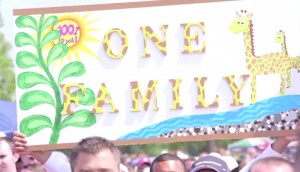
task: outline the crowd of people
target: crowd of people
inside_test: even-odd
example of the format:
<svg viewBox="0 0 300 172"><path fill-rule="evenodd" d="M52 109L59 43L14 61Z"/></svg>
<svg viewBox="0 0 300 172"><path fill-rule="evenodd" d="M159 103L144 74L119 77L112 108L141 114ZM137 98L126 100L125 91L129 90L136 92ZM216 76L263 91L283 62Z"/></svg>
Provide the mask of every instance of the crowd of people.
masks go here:
<svg viewBox="0 0 300 172"><path fill-rule="evenodd" d="M28 147L25 135L19 132L15 132L13 139L6 137L0 137L0 172L238 172L296 172L300 163L300 149L298 149L297 157L293 163L282 156L282 154L287 145L292 141L297 140L297 136L291 136L279 137L262 152L248 163L243 166L230 156L222 155L218 153L203 154L198 157L188 157L183 159L174 153L164 153L152 158L145 155L135 160L134 163L127 161L117 147L110 141L102 137L97 136L84 138L72 149L69 157L60 152L54 151L42 151L28 152Z"/></svg>

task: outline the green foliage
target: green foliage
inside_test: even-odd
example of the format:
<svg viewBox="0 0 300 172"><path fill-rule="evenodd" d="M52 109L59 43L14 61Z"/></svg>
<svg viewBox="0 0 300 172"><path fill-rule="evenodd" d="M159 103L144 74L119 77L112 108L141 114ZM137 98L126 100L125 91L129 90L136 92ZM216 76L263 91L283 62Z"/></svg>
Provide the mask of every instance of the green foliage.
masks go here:
<svg viewBox="0 0 300 172"><path fill-rule="evenodd" d="M6 41L3 34L1 32L0 34L0 99L2 99L12 101L14 97L15 93L15 75L12 60L9 58L8 53L11 47L11 45L7 42Z"/></svg>
<svg viewBox="0 0 300 172"><path fill-rule="evenodd" d="M217 148L218 147L227 148L227 146L231 143L238 141L237 139L233 139L229 140L220 140L216 141Z"/></svg>
<svg viewBox="0 0 300 172"><path fill-rule="evenodd" d="M60 31L56 30L51 30L53 31L48 32L45 36L41 42L41 45L39 46L43 47L47 44L50 43L55 40L59 38L60 36ZM68 52L67 50L66 52Z"/></svg>
<svg viewBox="0 0 300 172"><path fill-rule="evenodd" d="M51 120L46 116L42 115L31 115L31 116L24 118L21 122L20 127L20 132L26 135L26 136L30 136L36 133L36 132L41 130L45 128L52 128L53 125Z"/></svg>
<svg viewBox="0 0 300 172"><path fill-rule="evenodd" d="M60 31L49 28L58 22L57 16L50 16L44 20L44 15L42 14L38 22L33 16L19 16L16 20L16 26L20 28L30 28L36 31L36 38L34 38L27 33L23 32L16 33L15 41L16 47L31 46L35 47L36 52L21 51L16 54L16 63L19 68L24 69L28 69L32 67L39 67L42 72L38 73L34 71L26 71L19 74L17 78L17 82L20 89L31 89L21 95L19 102L21 110L28 110L44 104L51 104L55 109L55 120L53 123L50 118L44 115L31 115L23 119L20 124L21 132L28 136L30 136L45 128L50 128L52 132L49 143L54 144L58 142L60 130L69 126L76 127L90 127L96 123L96 116L89 111L84 109L75 112L62 120L61 113L63 106L60 90L60 85L66 78L82 76L85 72L85 67L82 62L78 61L67 63L61 70L57 79L52 74L49 68L52 62L62 58L68 53L69 47L63 43L58 43L53 46L48 53L47 57L45 58L42 51L44 46L48 45L52 45L55 40L59 39L60 35ZM75 92L74 94L78 95L80 104L85 105L91 105L95 100L94 92L90 89L86 89L84 94L80 91ZM36 85L40 85L40 83L49 87L54 91L52 93L41 90L34 90Z"/></svg>
<svg viewBox="0 0 300 172"><path fill-rule="evenodd" d="M134 154L138 154L142 152L146 152L148 155L152 156L156 156L160 154L163 150L170 152L178 150L180 150L192 156L197 156L202 152L204 151L206 146L206 142L177 142L175 143L161 143L149 144L133 145L119 146L119 149L124 153Z"/></svg>
<svg viewBox="0 0 300 172"><path fill-rule="evenodd" d="M15 38L15 45L18 47L22 47L27 45L31 45L35 47L36 47L36 41L28 34L23 32L19 32L19 34L18 32Z"/></svg>
<svg viewBox="0 0 300 172"><path fill-rule="evenodd" d="M58 84L61 84L64 79L70 77L74 77L83 75L85 72L85 68L83 64L81 62L75 61L70 63L65 66L64 67L61 71L58 78Z"/></svg>
<svg viewBox="0 0 300 172"><path fill-rule="evenodd" d="M36 32L37 30L37 21L31 16L21 16L19 17L18 17L16 21L16 25L20 28L31 28L35 30Z"/></svg>
<svg viewBox="0 0 300 172"><path fill-rule="evenodd" d="M59 59L63 57L67 54L68 50L68 46L66 44L62 43L59 43L57 44L53 47L51 49L48 55L47 62L48 67L53 61Z"/></svg>
<svg viewBox="0 0 300 172"><path fill-rule="evenodd" d="M41 68L41 65L37 57L33 54L29 52L24 51L20 51L16 56L16 63L18 67L22 69L26 69L32 67L40 66Z"/></svg>
<svg viewBox="0 0 300 172"><path fill-rule="evenodd" d="M42 26L41 31L43 31L51 26L56 24L58 21L58 17L56 16L52 16L48 17L43 23Z"/></svg>
<svg viewBox="0 0 300 172"><path fill-rule="evenodd" d="M23 94L21 97L19 101L20 103L20 108L23 110L27 110L39 105L44 104L49 104L55 106L55 105L54 101L52 97L48 92L39 90L32 90L34 91L29 91Z"/></svg>
<svg viewBox="0 0 300 172"><path fill-rule="evenodd" d="M90 88L86 88L85 91L84 95L81 89L76 91L71 94L72 97L75 97L75 95L78 95L79 99L78 97L79 101L79 104L88 106L94 104L95 100L95 95L93 91Z"/></svg>
<svg viewBox="0 0 300 172"><path fill-rule="evenodd" d="M76 111L74 114L70 115L63 121L61 125L61 129L62 129L68 126L79 127L88 127L94 125L96 123L96 119L95 115L90 112L91 111L85 110L84 109L82 110Z"/></svg>
<svg viewBox="0 0 300 172"><path fill-rule="evenodd" d="M31 88L32 87L39 84L45 84L49 86L51 86L47 78L46 78L42 75L37 73L31 72L24 72L20 74L19 74L17 79L18 81L18 86L23 89Z"/></svg>
<svg viewBox="0 0 300 172"><path fill-rule="evenodd" d="M198 156L202 153L208 151L208 141L196 141L192 142L186 142L166 143L145 144L137 145L133 145L119 146L119 148L123 153L134 154L140 154L138 153L146 152L149 156L153 156L153 157L157 156L164 150L170 152L178 150L182 151L190 156ZM212 151L218 151L219 146L220 147L227 148L227 145L231 143L237 141L235 140L218 140L216 141L215 142L215 146Z"/></svg>

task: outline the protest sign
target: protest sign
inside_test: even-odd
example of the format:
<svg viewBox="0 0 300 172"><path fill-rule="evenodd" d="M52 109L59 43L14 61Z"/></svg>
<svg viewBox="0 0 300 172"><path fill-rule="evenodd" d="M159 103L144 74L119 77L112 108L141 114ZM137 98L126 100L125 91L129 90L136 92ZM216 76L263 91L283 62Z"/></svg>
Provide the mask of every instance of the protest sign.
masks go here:
<svg viewBox="0 0 300 172"><path fill-rule="evenodd" d="M299 117L300 99L300 76L298 72L300 64L300 23L294 22L299 20L300 15L297 11L297 1L205 1L201 0L175 1L152 1L105 4L94 5L25 9L14 9L15 25L14 29L15 39L15 52L19 129L28 136L30 145L75 143L84 137L99 135L123 144L146 143L166 141L184 141L285 135L294 131Z"/></svg>

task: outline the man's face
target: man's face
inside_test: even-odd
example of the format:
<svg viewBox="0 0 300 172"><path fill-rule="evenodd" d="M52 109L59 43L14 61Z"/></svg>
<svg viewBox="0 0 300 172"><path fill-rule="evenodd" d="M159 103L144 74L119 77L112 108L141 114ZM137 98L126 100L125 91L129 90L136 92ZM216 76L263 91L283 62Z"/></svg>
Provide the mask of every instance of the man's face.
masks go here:
<svg viewBox="0 0 300 172"><path fill-rule="evenodd" d="M18 156L17 155L13 153L9 145L9 144L4 141L0 141L0 172L11 172L16 171L15 161L16 162L18 158Z"/></svg>
<svg viewBox="0 0 300 172"><path fill-rule="evenodd" d="M115 160L110 150L106 149L101 151L96 154L92 154L81 152L79 152L78 157L77 157L74 169L74 172L100 172L98 171L105 172L119 172L119 165Z"/></svg>
<svg viewBox="0 0 300 172"><path fill-rule="evenodd" d="M21 156L22 162L25 164L23 165L34 164L40 164L33 156L29 155L23 155Z"/></svg>
<svg viewBox="0 0 300 172"><path fill-rule="evenodd" d="M184 167L180 161L176 160L169 160L165 161L157 162L153 165L153 172L185 172Z"/></svg>

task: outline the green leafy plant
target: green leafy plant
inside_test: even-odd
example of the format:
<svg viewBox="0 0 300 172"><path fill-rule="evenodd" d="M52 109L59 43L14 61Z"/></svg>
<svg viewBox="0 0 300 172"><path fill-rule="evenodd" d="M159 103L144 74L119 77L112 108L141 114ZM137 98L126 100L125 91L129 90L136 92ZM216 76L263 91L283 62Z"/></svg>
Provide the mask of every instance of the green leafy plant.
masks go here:
<svg viewBox="0 0 300 172"><path fill-rule="evenodd" d="M1 41L0 48L0 99L2 99L12 101L15 94L15 75L13 63L10 57L9 56L9 50L11 49L11 45L5 40L5 38L4 34L0 32L0 43ZM1 17L0 19L0 24L1 22Z"/></svg>
<svg viewBox="0 0 300 172"><path fill-rule="evenodd" d="M58 22L58 16L49 16L46 20L43 13L38 22L33 16L19 16L16 20L16 26L19 28L25 28L33 30L37 34L22 32L17 33L15 39L15 45L18 47L30 46L34 47L35 52L23 51L19 51L16 56L16 63L19 68L26 71L20 73L17 77L17 83L19 88L29 90L19 97L20 110L29 110L43 104L48 104L55 108L55 115L54 122L46 115L42 113L47 113L47 110L44 111L40 114L32 114L29 116L24 118L20 123L20 131L29 137L43 129L48 128L52 129L52 132L49 143L54 145L58 142L60 131L65 128L70 126L75 127L90 127L96 123L96 117L89 110L83 109L77 111L62 120L61 112L63 109L63 105L59 87L66 78L82 76L85 72L85 67L83 63L79 61L70 62L63 67L59 73L57 79L53 76L49 67L55 61L62 58L67 54L69 49L67 45L63 43L57 43L51 48L46 57L44 57L43 49L48 44L53 44L53 41L58 40L60 36L60 32L57 30L51 30L52 26ZM79 95L79 104L87 106L92 105L95 101L95 93L87 87L84 95L80 90L72 93L72 96ZM53 95L47 91L34 89L37 85L41 84L53 90ZM39 68L39 70L44 71L39 73L29 70L33 68ZM36 39L31 36L36 35Z"/></svg>

